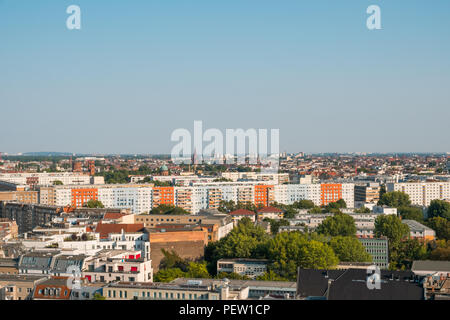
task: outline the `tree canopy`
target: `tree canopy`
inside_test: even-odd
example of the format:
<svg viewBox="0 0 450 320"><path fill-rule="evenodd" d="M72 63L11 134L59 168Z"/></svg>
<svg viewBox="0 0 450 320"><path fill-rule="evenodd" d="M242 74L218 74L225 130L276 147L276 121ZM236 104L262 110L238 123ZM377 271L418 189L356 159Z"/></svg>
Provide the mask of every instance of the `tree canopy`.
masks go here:
<svg viewBox="0 0 450 320"><path fill-rule="evenodd" d="M361 242L355 237L349 236L339 236L333 237L330 241L330 245L340 261L349 262L371 262L372 258L370 254L368 254Z"/></svg>
<svg viewBox="0 0 450 320"><path fill-rule="evenodd" d="M97 200L94 200L92 199L90 200L83 205L84 207L93 208L104 208L104 206L101 201Z"/></svg>
<svg viewBox="0 0 450 320"><path fill-rule="evenodd" d="M411 202L408 194L398 191L394 191L392 192L388 192L383 194L378 202L378 205L398 208L403 207L407 207L411 205Z"/></svg>
<svg viewBox="0 0 450 320"><path fill-rule="evenodd" d="M440 217L450 220L450 203L442 200L432 200L429 207L428 208L428 216L429 218Z"/></svg>
<svg viewBox="0 0 450 320"><path fill-rule="evenodd" d="M409 234L409 228L406 224L402 223L400 219L395 215L379 215L375 220L375 235L378 237L385 236L389 239L390 243L395 243L399 242Z"/></svg>
<svg viewBox="0 0 450 320"><path fill-rule="evenodd" d="M162 204L157 207L153 208L150 212L150 214L161 215L189 215L190 213L184 209L180 207L178 207L171 205Z"/></svg>

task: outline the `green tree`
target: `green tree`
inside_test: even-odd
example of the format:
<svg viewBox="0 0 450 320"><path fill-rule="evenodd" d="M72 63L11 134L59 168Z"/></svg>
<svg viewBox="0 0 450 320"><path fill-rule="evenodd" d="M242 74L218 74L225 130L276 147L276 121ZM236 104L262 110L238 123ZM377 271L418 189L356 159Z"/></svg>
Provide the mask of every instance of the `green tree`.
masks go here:
<svg viewBox="0 0 450 320"><path fill-rule="evenodd" d="M332 238L330 242L331 247L341 262L371 262L372 258L370 254L368 254L361 242L355 237L349 236L344 237L342 236L338 236Z"/></svg>
<svg viewBox="0 0 450 320"><path fill-rule="evenodd" d="M383 206L393 207L395 208L406 207L411 205L411 202L409 198L409 195L403 192L398 191L394 191L392 192L388 192L382 195L379 201L378 200L378 205Z"/></svg>
<svg viewBox="0 0 450 320"><path fill-rule="evenodd" d="M270 270L259 276L254 280L267 281L288 281L288 279L282 277L277 274L272 270Z"/></svg>
<svg viewBox="0 0 450 320"><path fill-rule="evenodd" d="M317 231L318 233L330 236L355 236L357 231L355 223L353 218L349 215L340 213L327 218L318 226Z"/></svg>
<svg viewBox="0 0 450 320"><path fill-rule="evenodd" d="M311 209L315 207L315 205L313 201L309 200L301 200L293 203L294 208L301 209Z"/></svg>
<svg viewBox="0 0 450 320"><path fill-rule="evenodd" d="M398 209L398 213L401 217L403 219L414 220L419 222L422 223L424 219L422 209L417 207L401 207L399 208Z"/></svg>
<svg viewBox="0 0 450 320"><path fill-rule="evenodd" d="M429 259L433 260L450 261L450 241L440 240L436 242L436 247L432 250L430 254Z"/></svg>
<svg viewBox="0 0 450 320"><path fill-rule="evenodd" d="M106 300L106 298L99 293L95 293L93 297L93 300Z"/></svg>
<svg viewBox="0 0 450 320"><path fill-rule="evenodd" d="M387 191L386 192L386 187L385 185L381 185L380 187L379 196L380 200L383 196Z"/></svg>
<svg viewBox="0 0 450 320"><path fill-rule="evenodd" d="M428 216L429 218L440 217L450 220L450 203L442 200L432 200L429 207L428 208Z"/></svg>
<svg viewBox="0 0 450 320"><path fill-rule="evenodd" d="M267 246L267 258L274 262L269 266L269 270L271 270L281 277L291 280L296 280L297 267L316 269L327 269L337 265L338 259L331 248L327 244L314 240L309 240L308 237L297 232L290 232L288 233L280 233L270 240Z"/></svg>
<svg viewBox="0 0 450 320"><path fill-rule="evenodd" d="M308 210L308 213L314 214L318 214L322 213L322 209L320 207L316 206Z"/></svg>
<svg viewBox="0 0 450 320"><path fill-rule="evenodd" d="M376 237L385 236L388 238L390 243L398 243L409 234L409 227L405 224L403 224L399 218L395 215L379 215L375 220L375 233Z"/></svg>
<svg viewBox="0 0 450 320"><path fill-rule="evenodd" d="M406 270L410 269L414 260L422 260L427 259L427 252L426 247L423 243L416 239L409 239L401 241L392 244L389 249L390 255L390 269L399 270Z"/></svg>
<svg viewBox="0 0 450 320"><path fill-rule="evenodd" d="M233 211L236 210L236 205L234 201L233 200L225 201L227 200L224 200L220 201L218 210L224 213L228 213Z"/></svg>
<svg viewBox="0 0 450 320"><path fill-rule="evenodd" d="M225 237L217 241L209 243L205 249L205 259L208 263L208 269L211 274L216 274L216 265L218 260L222 258L261 258L264 254L264 244L268 241L269 237L263 228L259 226L255 226L249 218L244 218L239 221L237 226Z"/></svg>
<svg viewBox="0 0 450 320"><path fill-rule="evenodd" d="M273 235L276 235L279 231L280 226L289 226L290 224L288 220L282 219L278 220L266 218L263 220L266 221L270 223L270 225L271 231Z"/></svg>
<svg viewBox="0 0 450 320"><path fill-rule="evenodd" d="M150 214L161 215L189 215L190 213L184 209L180 207L178 207L171 205L162 204L157 207L153 208L150 212Z"/></svg>
<svg viewBox="0 0 450 320"><path fill-rule="evenodd" d="M182 269L176 268L172 268L168 269L162 269L157 272L154 277L154 281L157 282L170 282L178 278L181 278L186 277L186 273L181 270Z"/></svg>
<svg viewBox="0 0 450 320"><path fill-rule="evenodd" d="M161 259L159 267L161 269L167 269L178 268L184 272L188 271L189 261L186 260L182 258L174 251L168 251L164 249L160 249L163 254L165 256Z"/></svg>
<svg viewBox="0 0 450 320"><path fill-rule="evenodd" d="M450 240L450 221L446 219L439 216L427 220L427 225L436 232L436 235L438 239L443 240Z"/></svg>
<svg viewBox="0 0 450 320"><path fill-rule="evenodd" d="M364 206L361 207L353 211L356 213L370 213L371 211L370 209Z"/></svg>
<svg viewBox="0 0 450 320"><path fill-rule="evenodd" d="M211 277L208 271L207 270L207 266L206 262L197 263L195 262L190 262L187 268L186 277L193 278L209 278Z"/></svg>
<svg viewBox="0 0 450 320"><path fill-rule="evenodd" d="M59 180L55 180L53 183L53 185L63 185L63 182Z"/></svg>

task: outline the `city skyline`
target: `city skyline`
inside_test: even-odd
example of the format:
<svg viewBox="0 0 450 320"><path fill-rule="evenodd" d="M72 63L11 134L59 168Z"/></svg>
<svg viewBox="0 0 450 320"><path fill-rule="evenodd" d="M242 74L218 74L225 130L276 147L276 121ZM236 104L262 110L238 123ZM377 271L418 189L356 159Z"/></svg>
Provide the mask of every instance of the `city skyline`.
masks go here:
<svg viewBox="0 0 450 320"><path fill-rule="evenodd" d="M171 132L179 128L191 128L194 120L203 120L207 128L253 128L280 129L280 151L313 153L360 152L400 153L407 152L448 152L448 129L450 64L449 23L446 14L450 8L448 1L435 1L431 7L424 1L352 1L345 3L326 1L309 2L287 1L281 6L271 1L211 3L207 1L162 3L157 1L102 4L81 0L75 3L81 7L82 30L68 30L66 9L73 1L41 1L37 3L4 0L0 2L0 36L3 40L0 56L0 102L3 122L0 128L0 150L7 153L34 152L50 150L79 153L168 154L174 143L170 141ZM383 29L370 31L366 27L366 8L375 3L381 7Z"/></svg>

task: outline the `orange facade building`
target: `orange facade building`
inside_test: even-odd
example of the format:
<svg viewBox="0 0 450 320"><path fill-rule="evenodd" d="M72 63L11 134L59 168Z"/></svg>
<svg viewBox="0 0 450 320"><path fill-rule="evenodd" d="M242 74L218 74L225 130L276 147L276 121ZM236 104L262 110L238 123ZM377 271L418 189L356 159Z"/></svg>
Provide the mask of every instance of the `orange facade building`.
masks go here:
<svg viewBox="0 0 450 320"><path fill-rule="evenodd" d="M269 206L271 202L273 202L274 198L273 194L274 186L272 185L256 185L255 187L254 202L257 207L261 207L259 206L265 207Z"/></svg>
<svg viewBox="0 0 450 320"><path fill-rule="evenodd" d="M174 187L154 187L153 190L153 208L157 207L162 204L169 205L173 205L175 204L174 197Z"/></svg>
<svg viewBox="0 0 450 320"><path fill-rule="evenodd" d="M81 207L90 200L98 200L98 189L96 188L84 188L82 189L72 189L72 206L75 207Z"/></svg>

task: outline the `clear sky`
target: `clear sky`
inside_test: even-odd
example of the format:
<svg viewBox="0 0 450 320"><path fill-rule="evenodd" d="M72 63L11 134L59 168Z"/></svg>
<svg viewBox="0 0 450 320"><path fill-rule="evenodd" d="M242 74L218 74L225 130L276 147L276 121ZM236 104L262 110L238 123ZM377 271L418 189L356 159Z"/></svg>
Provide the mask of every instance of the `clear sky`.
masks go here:
<svg viewBox="0 0 450 320"><path fill-rule="evenodd" d="M170 139L171 132L179 127L193 130L193 120L202 120L205 128L280 128L280 151L297 152L450 152L450 0L309 0L206 0L124 0L120 1L80 0L0 0L0 152L54 151L84 153L169 153L174 144ZM372 4L380 5L383 30L366 29L367 7ZM81 7L81 30L68 30L66 8L73 3Z"/></svg>

